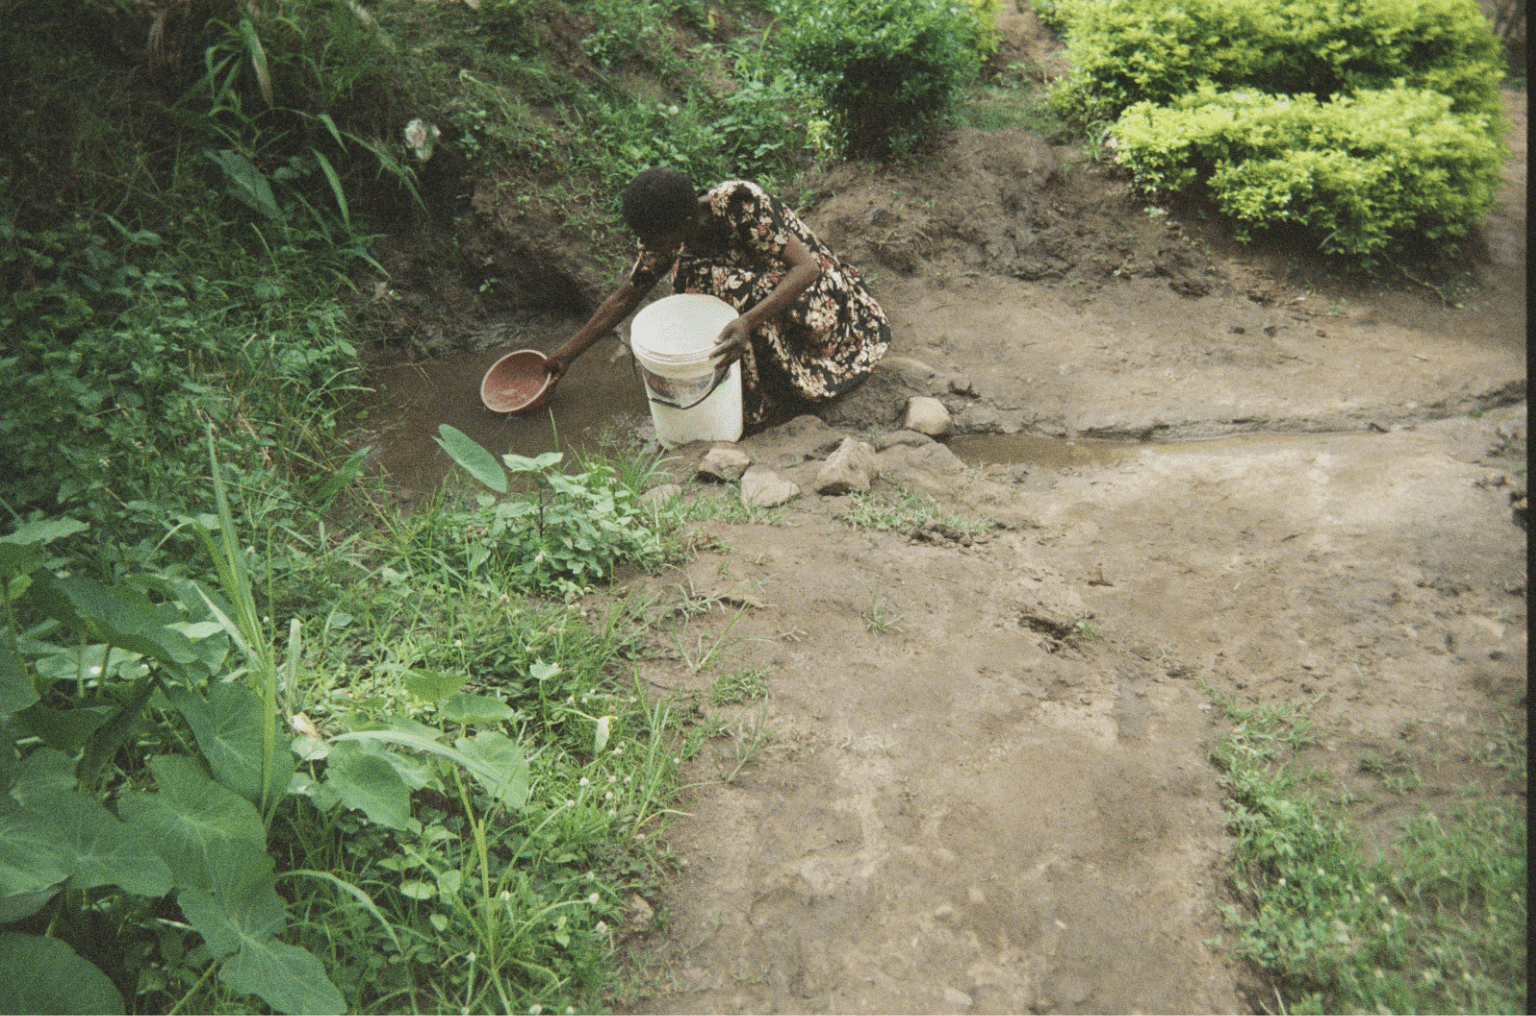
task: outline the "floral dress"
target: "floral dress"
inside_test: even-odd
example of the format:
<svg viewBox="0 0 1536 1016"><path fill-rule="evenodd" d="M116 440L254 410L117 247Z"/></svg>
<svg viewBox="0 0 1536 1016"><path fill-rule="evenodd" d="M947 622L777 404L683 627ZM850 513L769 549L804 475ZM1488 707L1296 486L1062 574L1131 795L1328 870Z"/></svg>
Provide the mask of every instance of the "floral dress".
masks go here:
<svg viewBox="0 0 1536 1016"><path fill-rule="evenodd" d="M629 280L646 292L675 266L674 293L708 293L744 312L767 297L792 268L784 253L791 240L799 240L819 263L820 276L782 313L751 332L751 348L740 360L746 426L760 426L776 408L792 400L823 401L847 392L860 383L885 354L891 338L885 314L865 288L856 269L842 263L786 205L753 182L728 180L705 192L709 215L703 239L675 250L651 249L642 243Z"/></svg>

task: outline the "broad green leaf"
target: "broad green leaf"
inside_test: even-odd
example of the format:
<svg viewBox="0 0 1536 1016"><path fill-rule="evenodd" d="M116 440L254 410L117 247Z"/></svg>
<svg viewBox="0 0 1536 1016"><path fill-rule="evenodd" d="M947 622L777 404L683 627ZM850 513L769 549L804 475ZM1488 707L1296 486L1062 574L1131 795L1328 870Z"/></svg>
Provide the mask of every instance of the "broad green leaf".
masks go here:
<svg viewBox="0 0 1536 1016"><path fill-rule="evenodd" d="M450 699L441 706L441 715L448 720L462 724L482 724L498 722L510 718L513 714L513 710L501 700L493 697L462 693Z"/></svg>
<svg viewBox="0 0 1536 1016"><path fill-rule="evenodd" d="M45 891L68 878L72 868L70 852L65 844L60 841L55 828L42 814L19 808L10 808L0 812L0 898Z"/></svg>
<svg viewBox="0 0 1536 1016"><path fill-rule="evenodd" d="M454 745L466 756L474 760L475 766L466 766L487 793L500 803L513 810L522 808L527 802L530 791L530 780L528 763L520 746L505 735L495 732L481 732L470 738L460 738Z"/></svg>
<svg viewBox="0 0 1536 1016"><path fill-rule="evenodd" d="M505 494L509 488L506 472L489 451L459 430L447 424L440 424L439 436L435 439L454 461L468 472L477 480L499 493Z"/></svg>
<svg viewBox="0 0 1536 1016"><path fill-rule="evenodd" d="M370 821L399 831L407 828L410 817L410 792L400 775L387 759L363 750L357 744L337 745L327 759L326 786L335 791L347 807L363 811Z"/></svg>
<svg viewBox="0 0 1536 1016"><path fill-rule="evenodd" d="M39 700L39 696L29 681L22 660L7 648L0 647L0 715L6 715L17 712L30 706Z"/></svg>
<svg viewBox="0 0 1536 1016"><path fill-rule="evenodd" d="M23 524L11 532L0 537L0 543L18 545L46 544L53 540L69 536L89 529L89 524L66 517L62 517Z"/></svg>
<svg viewBox="0 0 1536 1016"><path fill-rule="evenodd" d="M208 699L196 692L173 686L164 688L166 696L187 722L215 778L222 784L253 803L260 803L263 747L262 701L246 684L235 682L218 682L209 687ZM270 796L281 795L295 767L287 736L279 735L274 746Z"/></svg>
<svg viewBox="0 0 1536 1016"><path fill-rule="evenodd" d="M79 793L55 791L37 796L34 807L37 813L45 817L67 854L72 871L67 888L84 890L104 885L115 885L132 894L154 898L165 895L171 889L171 871L152 844L111 814L96 800Z"/></svg>
<svg viewBox="0 0 1536 1016"><path fill-rule="evenodd" d="M258 995L277 1012L292 1014L333 1014L345 1012L346 1003L338 989L329 981L319 960L306 950L271 939L259 941L246 941L238 954L225 962L220 971L220 979L236 991Z"/></svg>
<svg viewBox="0 0 1536 1016"><path fill-rule="evenodd" d="M11 796L23 805L37 810L37 800L48 793L73 791L77 783L74 757L64 752L47 747L34 750L19 763L14 783L10 789Z"/></svg>
<svg viewBox="0 0 1536 1016"><path fill-rule="evenodd" d="M249 942L270 938L282 932L287 922L285 903L275 890L274 866L269 855L256 855L248 845L222 855L210 889L188 889L178 894L177 901L188 921L203 937L214 957L219 958L232 954Z"/></svg>
<svg viewBox="0 0 1536 1016"><path fill-rule="evenodd" d="M467 681L467 675L447 671L433 670L412 670L405 673L403 682L407 690L415 697L427 702L436 703L458 692Z"/></svg>
<svg viewBox="0 0 1536 1016"><path fill-rule="evenodd" d="M61 885L40 892L20 894L0 899L0 924L8 924L25 919L36 913L62 889Z"/></svg>
<svg viewBox="0 0 1536 1016"><path fill-rule="evenodd" d="M51 710L38 703L14 715L16 724L28 733L39 738L48 746L72 753L78 751L90 740L91 736L118 711L114 706L80 706L65 710Z"/></svg>
<svg viewBox="0 0 1536 1016"><path fill-rule="evenodd" d="M527 800L527 767L520 748L503 734L482 733L471 739L460 739L454 747L445 746L432 739L402 730L370 730L352 732L337 736L334 741L365 740L396 744L437 755L465 768L488 793L514 808L521 807ZM466 744L475 746L472 753L462 749ZM517 763L521 763L521 777L519 781Z"/></svg>
<svg viewBox="0 0 1536 1016"><path fill-rule="evenodd" d="M559 463L563 458L563 452L547 452L531 458L514 454L506 454L502 458L508 469L514 472L541 472Z"/></svg>
<svg viewBox="0 0 1536 1016"><path fill-rule="evenodd" d="M122 818L153 844L172 870L175 886L187 888L208 888L218 865L231 843L254 845L259 852L265 850L265 827L253 804L206 777L193 760L179 756L158 755L149 763L159 791L155 792L132 792L121 795L118 807Z"/></svg>
<svg viewBox="0 0 1536 1016"><path fill-rule="evenodd" d="M0 1012L42 1014L117 1014L125 1012L123 1000L113 983L102 971L81 957L66 943L58 939L13 933L0 934L0 969L6 972L0 979Z"/></svg>
<svg viewBox="0 0 1536 1016"><path fill-rule="evenodd" d="M152 602L140 592L123 586L109 588L91 580L77 576L58 578L45 571L37 572L31 599L46 615L89 633L98 640L177 666L197 660L197 654L186 636L165 626L156 615Z"/></svg>

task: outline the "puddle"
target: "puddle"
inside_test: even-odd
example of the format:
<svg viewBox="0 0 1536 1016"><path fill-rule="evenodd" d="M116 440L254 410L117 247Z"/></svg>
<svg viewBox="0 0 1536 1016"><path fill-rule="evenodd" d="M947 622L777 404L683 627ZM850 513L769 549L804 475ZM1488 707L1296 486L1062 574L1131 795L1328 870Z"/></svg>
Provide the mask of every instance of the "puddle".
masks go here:
<svg viewBox="0 0 1536 1016"><path fill-rule="evenodd" d="M615 339L606 337L575 362L545 407L527 415L499 414L486 409L479 399L479 385L486 370L511 348L453 354L440 360L384 366L371 370L366 383L373 390L365 399L367 441L376 447L375 460L399 487L417 493L433 490L455 466L434 440L442 423L459 429L498 456L507 452L531 457L558 448L566 452L596 447L604 436L649 437L652 425L641 385L633 375L627 349ZM553 349L566 337L564 333L545 341L527 343L525 348Z"/></svg>
<svg viewBox="0 0 1536 1016"><path fill-rule="evenodd" d="M967 464L1029 465L1044 469L1061 469L1079 466L1109 465L1136 456L1149 446L1142 442L1072 439L1020 434L974 434L955 436L948 441L949 449Z"/></svg>

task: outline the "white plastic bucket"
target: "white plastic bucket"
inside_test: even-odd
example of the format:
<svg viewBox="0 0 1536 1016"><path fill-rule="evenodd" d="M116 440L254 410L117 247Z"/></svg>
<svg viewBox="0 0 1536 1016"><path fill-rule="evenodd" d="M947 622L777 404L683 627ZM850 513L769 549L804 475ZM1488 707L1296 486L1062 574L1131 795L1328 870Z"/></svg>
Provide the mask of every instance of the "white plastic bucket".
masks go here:
<svg viewBox="0 0 1536 1016"><path fill-rule="evenodd" d="M642 309L634 318L630 332L630 345L646 391L659 442L670 448L693 441L737 441L744 430L739 361L718 371L708 356L722 330L738 313L723 300L707 294L676 294L659 300Z"/></svg>

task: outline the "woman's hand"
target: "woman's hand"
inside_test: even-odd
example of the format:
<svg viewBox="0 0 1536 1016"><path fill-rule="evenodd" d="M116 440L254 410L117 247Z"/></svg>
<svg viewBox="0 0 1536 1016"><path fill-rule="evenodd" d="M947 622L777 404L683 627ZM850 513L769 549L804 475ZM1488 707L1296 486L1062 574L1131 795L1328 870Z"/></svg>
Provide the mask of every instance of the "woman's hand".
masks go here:
<svg viewBox="0 0 1536 1016"><path fill-rule="evenodd" d="M546 356L545 367L550 378L551 384L557 383L569 368L569 361L558 353Z"/></svg>
<svg viewBox="0 0 1536 1016"><path fill-rule="evenodd" d="M711 350L709 355L712 360L718 360L717 369L726 367L742 358L751 345L750 333L752 328L744 316L739 316L725 325L717 339L717 343Z"/></svg>

